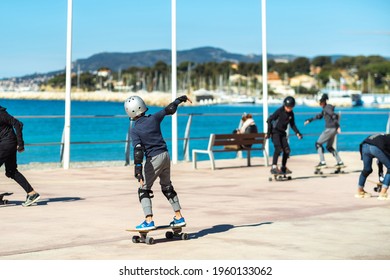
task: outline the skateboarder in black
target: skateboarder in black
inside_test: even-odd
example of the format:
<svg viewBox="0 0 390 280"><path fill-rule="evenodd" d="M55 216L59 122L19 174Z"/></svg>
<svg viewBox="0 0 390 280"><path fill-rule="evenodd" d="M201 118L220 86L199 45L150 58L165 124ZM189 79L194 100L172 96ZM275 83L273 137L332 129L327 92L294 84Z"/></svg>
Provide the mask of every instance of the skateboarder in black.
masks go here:
<svg viewBox="0 0 390 280"><path fill-rule="evenodd" d="M5 108L0 106L0 166L5 165L5 175L10 178L14 180L24 189L27 194L26 201L21 206L29 206L39 200L40 196L33 188L24 176L18 171L17 166L17 152L24 152L24 144L22 131L23 129L23 123L18 120L9 114L8 113Z"/></svg>
<svg viewBox="0 0 390 280"><path fill-rule="evenodd" d="M178 105L183 102L190 101L187 96L183 95L163 109L152 115L144 115L148 109L142 99L137 96L131 96L125 102L125 109L129 117L134 121L134 125L131 130L131 138L134 149L135 177L141 184L138 190L139 199L145 215L145 221L136 227L136 229L146 230L155 229L153 217L151 198L153 198L152 186L156 179L159 178L162 192L171 204L176 215L171 223L171 227L180 227L186 224L185 220L181 214L181 208L177 194L175 191L170 178L170 159L167 146L162 136L160 125L166 115L173 115L177 110ZM143 157L147 157L143 169Z"/></svg>
<svg viewBox="0 0 390 280"><path fill-rule="evenodd" d="M326 149L336 158L336 168L344 167L344 164L339 155L337 151L333 146L334 141L337 133L340 133L340 127L339 123L338 116L334 111L334 106L330 104L327 104L328 97L325 93L319 101L320 105L323 109L321 113L312 118L307 119L304 123L304 126L315 120L318 120L324 118L325 122L325 129L319 137L315 144L318 153L320 158L320 161L316 168L321 168L326 167L323 144L327 142Z"/></svg>
<svg viewBox="0 0 390 280"><path fill-rule="evenodd" d="M290 153L290 148L288 142L287 135L286 131L289 125L297 135L298 139L302 139L302 135L296 126L294 116L293 109L295 105L295 100L292 96L287 96L283 102L283 106L278 109L267 119L268 129L266 137L271 138L274 145L274 151L271 172L273 174L287 174L292 173L286 166ZM277 167L278 158L283 151L282 163L280 170Z"/></svg>
<svg viewBox="0 0 390 280"><path fill-rule="evenodd" d="M371 197L371 194L365 191L364 188L367 177L373 172L372 165L373 159L376 158L388 169L384 177L381 190L378 199L381 200L388 200L389 198L387 192L390 182L390 134L375 134L368 137L360 144L360 148L361 158L363 161L363 169L359 177L358 186L358 192L354 197L361 198Z"/></svg>

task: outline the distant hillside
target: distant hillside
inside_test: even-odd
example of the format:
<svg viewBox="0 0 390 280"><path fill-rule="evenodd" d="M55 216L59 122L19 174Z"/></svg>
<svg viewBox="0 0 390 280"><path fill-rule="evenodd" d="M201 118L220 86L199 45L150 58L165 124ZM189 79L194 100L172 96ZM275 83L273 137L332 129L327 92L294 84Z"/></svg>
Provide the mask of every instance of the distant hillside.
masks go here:
<svg viewBox="0 0 390 280"><path fill-rule="evenodd" d="M170 65L171 63L171 50L154 50L152 51L147 51L128 53L99 53L85 59L79 59L74 63L80 66L81 71L94 71L102 67L107 67L116 72L120 69L125 69L132 66L139 67L149 67L155 65L155 62L162 61ZM214 62L218 62L228 61L254 63L260 62L262 59L261 55L246 55L230 53L222 49L211 47L201 47L177 52L177 63L179 64L185 61L189 61L197 63ZM290 61L297 57L296 56L290 55L269 55L268 59L286 59Z"/></svg>
<svg viewBox="0 0 390 280"><path fill-rule="evenodd" d="M171 64L171 50L151 50L147 51L127 53L108 52L96 54L84 59L79 59L74 62L74 67L80 67L81 71L85 72L89 71L93 72L103 67L107 67L114 72L132 67L150 67L155 65L157 61L162 61L169 65ZM262 56L254 54L246 55L231 53L219 48L211 47L201 47L188 50L178 51L177 54L177 63L179 64L185 61L189 61L197 63L216 62L231 61L236 62L257 63L262 60ZM43 73L28 74L17 78L19 80L45 79L65 72L65 66L64 69ZM288 54L282 54L278 55L268 54L268 60L276 59L285 60L291 62L299 56ZM332 62L333 62L342 57L347 55L336 54L334 55L330 55ZM0 80L8 80L6 78ZM388 56L386 59L390 60Z"/></svg>

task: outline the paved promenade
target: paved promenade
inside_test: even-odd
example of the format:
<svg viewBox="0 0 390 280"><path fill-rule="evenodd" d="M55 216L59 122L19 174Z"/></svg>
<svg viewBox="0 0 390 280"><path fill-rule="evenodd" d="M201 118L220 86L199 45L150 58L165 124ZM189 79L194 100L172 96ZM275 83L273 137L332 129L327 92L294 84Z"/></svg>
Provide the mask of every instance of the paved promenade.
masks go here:
<svg viewBox="0 0 390 280"><path fill-rule="evenodd" d="M318 161L317 155L291 156L288 167L294 171L293 180L282 182L269 182L269 167L264 167L262 158L253 158L253 167L245 167L245 159L231 160L217 160L215 172L211 170L207 161L200 162L198 170L192 170L192 163L180 163L172 167L172 181L178 193L188 225L185 230L189 235L189 240L165 240L165 231L157 231L150 234L157 240L155 245L133 244L131 240L132 234L124 231L143 221L143 215L137 196L137 183L133 177L133 167L117 166L81 167L64 170L60 168L37 168L21 170L41 195L41 199L37 205L25 208L20 205L26 196L21 188L4 176L0 177L0 190L13 191L14 195L10 198L13 204L0 208L1 225L0 260L57 260L80 259L94 260L105 259L117 260L126 259L162 259L205 260L209 259L322 260L359 259L390 260L390 254L390 201L378 201L373 190L374 184L367 182L366 190L373 193L374 197L367 199L354 199L358 177L362 166L358 153L340 153L346 165L346 174L330 174L331 169L326 169L324 176L314 175L313 167ZM170 206L156 184L154 188L153 204L156 225L168 224L174 216ZM328 165L333 164L335 160L327 154ZM377 180L376 167L370 179Z"/></svg>

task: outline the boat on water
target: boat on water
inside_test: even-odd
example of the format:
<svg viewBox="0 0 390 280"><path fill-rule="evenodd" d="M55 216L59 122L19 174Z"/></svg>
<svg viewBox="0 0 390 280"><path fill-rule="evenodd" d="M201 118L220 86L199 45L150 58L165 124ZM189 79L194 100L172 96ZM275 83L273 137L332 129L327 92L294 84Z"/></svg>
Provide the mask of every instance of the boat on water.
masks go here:
<svg viewBox="0 0 390 280"><path fill-rule="evenodd" d="M254 97L243 95L237 95L231 99L232 103L237 104L255 104L256 98Z"/></svg>
<svg viewBox="0 0 390 280"><path fill-rule="evenodd" d="M361 95L363 96L361 97L363 104L364 107L384 108L390 108L390 94L372 93L366 93Z"/></svg>
<svg viewBox="0 0 390 280"><path fill-rule="evenodd" d="M328 102L334 106L343 107L354 107L363 105L362 96L362 92L357 90L350 90L334 89L330 89L327 88L320 90L315 98L309 99L308 98L304 99L304 104L308 106L319 106L318 102L323 94L327 94L329 98Z"/></svg>

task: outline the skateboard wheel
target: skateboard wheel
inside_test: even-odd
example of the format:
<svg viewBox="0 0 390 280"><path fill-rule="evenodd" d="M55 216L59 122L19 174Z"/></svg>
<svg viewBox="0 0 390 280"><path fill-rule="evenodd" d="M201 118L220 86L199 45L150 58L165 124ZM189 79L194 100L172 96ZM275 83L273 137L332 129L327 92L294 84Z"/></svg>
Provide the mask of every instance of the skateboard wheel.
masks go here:
<svg viewBox="0 0 390 280"><path fill-rule="evenodd" d="M174 233L169 231L167 231L165 235L167 239L173 239L174 235Z"/></svg>
<svg viewBox="0 0 390 280"><path fill-rule="evenodd" d="M270 181L272 181L272 178L270 177L267 179Z"/></svg>
<svg viewBox="0 0 390 280"><path fill-rule="evenodd" d="M181 233L180 236L182 240L187 240L188 238L188 234L186 233Z"/></svg>
<svg viewBox="0 0 390 280"><path fill-rule="evenodd" d="M288 180L292 180L292 177L290 176L287 177Z"/></svg>
<svg viewBox="0 0 390 280"><path fill-rule="evenodd" d="M132 242L135 243L140 243L140 237L138 236L133 236L132 238Z"/></svg>
<svg viewBox="0 0 390 280"><path fill-rule="evenodd" d="M155 242L154 238L150 237L146 237L145 242L145 243L150 245L155 243Z"/></svg>

